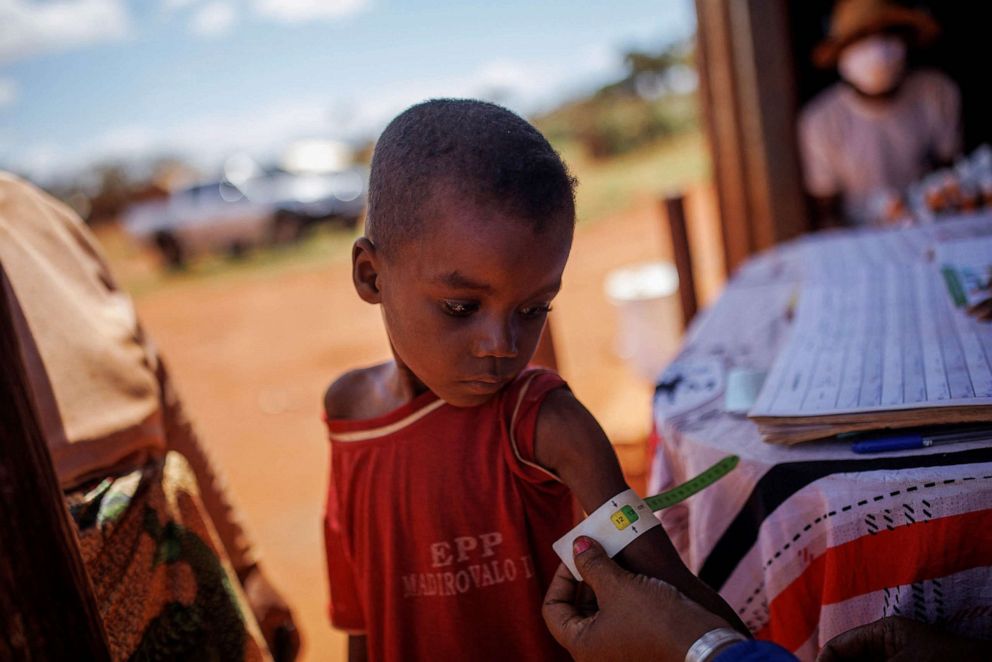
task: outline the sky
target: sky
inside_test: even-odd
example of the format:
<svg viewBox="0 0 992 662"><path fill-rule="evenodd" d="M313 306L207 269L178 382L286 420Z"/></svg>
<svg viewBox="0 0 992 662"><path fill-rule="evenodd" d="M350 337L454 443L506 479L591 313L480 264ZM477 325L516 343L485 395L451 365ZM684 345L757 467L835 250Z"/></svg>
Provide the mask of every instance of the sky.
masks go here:
<svg viewBox="0 0 992 662"><path fill-rule="evenodd" d="M495 100L524 115L542 111L621 76L623 49L634 47L653 49L691 34L696 27L692 0L541 0L459 1L423 0L0 0L0 167L12 167L40 181L51 180L98 162L132 161L170 154L207 165L239 151L264 159L275 154L293 139L320 137L355 141L373 138L395 113L422 99L439 96L471 96Z"/></svg>

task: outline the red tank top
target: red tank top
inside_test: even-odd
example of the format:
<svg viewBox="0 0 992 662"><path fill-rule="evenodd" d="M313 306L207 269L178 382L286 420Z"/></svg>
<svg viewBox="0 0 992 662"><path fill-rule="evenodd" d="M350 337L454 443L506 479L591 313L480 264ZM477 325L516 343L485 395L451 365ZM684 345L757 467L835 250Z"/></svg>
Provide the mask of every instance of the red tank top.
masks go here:
<svg viewBox="0 0 992 662"><path fill-rule="evenodd" d="M565 385L557 374L544 370L527 370L486 404L469 408L453 407L428 392L385 416L368 420L327 420L332 449L331 476L325 516L325 539L331 591L331 622L338 628L367 635L369 660L570 660L549 634L540 615L543 596L558 564L551 544L575 524L570 490L534 462L534 438L539 408L548 392Z"/></svg>

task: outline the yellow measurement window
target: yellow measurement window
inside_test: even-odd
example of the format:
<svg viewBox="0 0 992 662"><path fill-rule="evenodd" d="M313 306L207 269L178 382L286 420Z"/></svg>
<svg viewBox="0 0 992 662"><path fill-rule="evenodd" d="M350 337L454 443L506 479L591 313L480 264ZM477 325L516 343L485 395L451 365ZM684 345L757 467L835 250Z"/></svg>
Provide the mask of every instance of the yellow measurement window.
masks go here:
<svg viewBox="0 0 992 662"><path fill-rule="evenodd" d="M634 509L630 505L625 505L619 510L612 514L610 518L614 525L619 530L623 530L632 523L636 522L639 518Z"/></svg>

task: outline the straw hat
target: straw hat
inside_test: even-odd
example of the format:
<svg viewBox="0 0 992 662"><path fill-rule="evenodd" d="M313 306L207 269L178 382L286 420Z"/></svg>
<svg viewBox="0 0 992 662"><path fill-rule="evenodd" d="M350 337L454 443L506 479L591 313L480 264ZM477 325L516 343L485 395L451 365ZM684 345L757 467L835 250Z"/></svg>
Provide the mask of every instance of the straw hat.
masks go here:
<svg viewBox="0 0 992 662"><path fill-rule="evenodd" d="M838 0L832 14L829 35L813 50L813 62L821 68L831 68L835 66L842 49L860 38L892 28L905 28L910 35L910 44L914 46L923 46L932 42L940 32L939 25L924 11L907 8L894 3L889 0Z"/></svg>

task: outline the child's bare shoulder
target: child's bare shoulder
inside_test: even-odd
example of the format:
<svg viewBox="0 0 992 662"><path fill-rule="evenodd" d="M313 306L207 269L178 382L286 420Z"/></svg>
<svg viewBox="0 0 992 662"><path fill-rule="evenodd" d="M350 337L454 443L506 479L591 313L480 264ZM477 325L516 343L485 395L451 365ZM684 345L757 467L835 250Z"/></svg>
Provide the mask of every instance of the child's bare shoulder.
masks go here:
<svg viewBox="0 0 992 662"><path fill-rule="evenodd" d="M595 440L601 431L599 424L590 412L574 395L570 389L558 388L548 393L541 405L537 421L536 433L538 438L544 441L544 446L551 445L573 448Z"/></svg>
<svg viewBox="0 0 992 662"><path fill-rule="evenodd" d="M558 472L566 471L570 467L593 463L603 456L613 454L612 447L597 420L569 389L561 388L550 392L542 402L536 424L536 453L538 461L544 466Z"/></svg>
<svg viewBox="0 0 992 662"><path fill-rule="evenodd" d="M324 407L328 419L356 419L373 418L381 413L383 386L392 369L392 362L387 362L349 371L334 380L327 388L324 395Z"/></svg>

